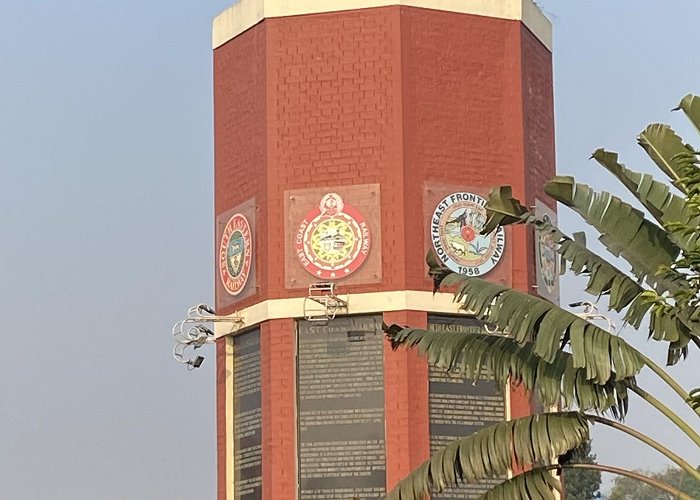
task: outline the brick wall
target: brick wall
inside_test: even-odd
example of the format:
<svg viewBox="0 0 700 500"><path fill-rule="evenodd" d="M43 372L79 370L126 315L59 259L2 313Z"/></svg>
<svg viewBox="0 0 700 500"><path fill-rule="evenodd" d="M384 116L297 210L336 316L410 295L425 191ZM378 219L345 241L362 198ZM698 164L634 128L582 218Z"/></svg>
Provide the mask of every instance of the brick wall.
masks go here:
<svg viewBox="0 0 700 500"><path fill-rule="evenodd" d="M430 445L428 411L428 367L424 358L419 356L416 350L401 349L396 351L392 350L389 342L385 340L384 365L386 440L387 459L386 470L387 492L391 489L403 478L430 456ZM427 328L427 316L426 312L408 311L384 313L384 322L390 324L409 325L418 328Z"/></svg>
<svg viewBox="0 0 700 500"><path fill-rule="evenodd" d="M402 261L391 242L402 239L403 213L399 197L393 190L402 174L401 149L401 132L397 124L401 123L399 21L399 9L392 7L266 20L268 28L268 105L267 109L269 174L267 184L271 219L267 235L270 253L279 257L269 259L266 266L270 286L268 292L271 298L298 294L284 289L284 233L283 190L324 186L381 183L382 213L382 237L392 245L391 255L383 258L383 284L346 287L347 291L372 291L402 288Z"/></svg>
<svg viewBox="0 0 700 500"><path fill-rule="evenodd" d="M218 215L254 196L259 203L255 231L258 293L223 311L223 315L266 299L303 295L305 291L285 288L285 233L284 190L375 183L381 184L382 283L348 286L343 293L432 288L425 276L424 253L426 246L422 200L426 181L473 187L512 184L516 195L531 205L541 194L541 184L554 173L551 54L520 22L396 6L265 20L214 51L215 149L215 211ZM263 323L261 330L263 425L263 494L266 499L291 499L296 488L296 457L294 323L290 319ZM387 440L387 482L390 487L425 458L429 453L427 367L414 353L385 351ZM511 230L508 243L513 250L512 286L531 292L535 281L532 236L521 227ZM426 327L426 313L405 312L386 314L384 320ZM513 416L529 412L528 396L518 389L511 396ZM219 395L217 418L221 434L224 403ZM226 453L224 440L219 438L219 456ZM216 383L222 381L220 364Z"/></svg>
<svg viewBox="0 0 700 500"><path fill-rule="evenodd" d="M266 125L265 121L266 43L266 25L262 22L214 51L214 156L215 164L214 175L215 187L214 191L215 217L254 197L260 207L265 207L267 202L266 181ZM267 221L264 213L259 211L256 218L256 229L255 233L257 262L264 263L268 259L264 237L266 233ZM260 301L260 294L255 294L234 306L216 312L229 315L236 308ZM256 269L258 286L265 287L263 266L257 265ZM214 280L218 280L218 268L215 268ZM213 246L217 252L219 242Z"/></svg>
<svg viewBox="0 0 700 500"><path fill-rule="evenodd" d="M526 180L526 195L522 202L529 206L534 206L536 197L556 211L556 202L544 194L544 184L555 175L554 113L553 104L552 61L551 54L530 31L522 26L522 66L523 70L522 85L524 115L523 128L525 136L525 167L528 174ZM529 283L531 287L536 284L534 242L533 231L528 231L528 269Z"/></svg>
<svg viewBox="0 0 700 500"><path fill-rule="evenodd" d="M261 325L261 378L262 424L262 456L263 500L292 500L296 498L297 483L296 460L297 455L296 434L296 408L295 325L293 319L284 319L265 322Z"/></svg>
<svg viewBox="0 0 700 500"><path fill-rule="evenodd" d="M551 71L551 53L519 22L399 6L265 20L215 51L216 214L255 195L260 206L257 219L257 273L261 293L236 305L241 308L264 299L302 295L303 291L285 289L284 189L380 182L382 202L383 284L348 287L350 292L429 288L424 266L425 236L423 225L404 222L424 219L422 203L425 181L488 187L506 183L512 184L516 195L532 203L537 187L553 173L554 158ZM528 290L534 264L527 254L532 245L523 228L514 228L509 247L521 249L513 258L513 286ZM530 173L526 190L525 167Z"/></svg>
<svg viewBox="0 0 700 500"><path fill-rule="evenodd" d="M412 8L402 8L402 36L405 181L405 202L407 220L419 220L424 217L416 200L422 199L423 180L442 182L469 187L481 186L486 188L503 183L512 183L516 193L524 191L521 88L520 81L520 22ZM408 288L424 287L424 246L425 229L419 225L411 225L406 232ZM517 251L514 255L514 286L524 288L525 282L519 275L523 257ZM515 230L509 246L522 249L521 235Z"/></svg>

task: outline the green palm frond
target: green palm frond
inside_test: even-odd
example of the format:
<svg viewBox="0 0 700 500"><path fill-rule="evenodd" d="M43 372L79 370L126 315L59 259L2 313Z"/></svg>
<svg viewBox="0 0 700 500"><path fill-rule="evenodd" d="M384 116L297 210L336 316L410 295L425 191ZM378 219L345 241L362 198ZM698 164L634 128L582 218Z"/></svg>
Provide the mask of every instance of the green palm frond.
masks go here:
<svg viewBox="0 0 700 500"><path fill-rule="evenodd" d="M685 144L672 128L664 124L651 124L638 135L638 143L656 164L670 179L673 185L685 194L691 193L683 180L699 173L694 161L695 155L694 149Z"/></svg>
<svg viewBox="0 0 700 500"><path fill-rule="evenodd" d="M563 351L557 351L552 362L548 363L534 354L534 346L530 341L522 345L510 337L485 333L430 331L423 329L404 328L397 325L384 328L394 349L403 346L409 348L415 347L426 357L430 365L460 376L479 381L486 372L490 375L497 386L502 387L507 383L520 384L530 392L535 393L546 408L563 403L568 408L575 406L582 411L610 412L617 420L624 418L628 408L628 388L636 384L634 377L620 380L614 375L604 384L599 384L587 379L585 368L574 368L572 355Z"/></svg>
<svg viewBox="0 0 700 500"><path fill-rule="evenodd" d="M644 303L636 300L644 291L643 287L620 270L598 255L587 248L585 233L578 232L573 234L573 238L562 241L559 250L564 260L569 263L569 269L576 275L588 275L588 281L584 290L588 293L597 297L604 295L609 296L609 308L618 312L629 306L624 320L637 328L641 325L641 319L650 307Z"/></svg>
<svg viewBox="0 0 700 500"><path fill-rule="evenodd" d="M656 340L669 341L667 364L674 364L683 356L687 355L687 345L694 335L700 334L700 326L693 322L678 308L667 305L665 299L652 290L646 290L638 283L605 259L587 248L585 233L575 233L570 238L550 222L537 217L513 197L510 185L492 189L486 208L488 215L487 223L483 232L487 233L499 226L511 224L528 224L541 233L548 233L558 246L557 251L562 259L562 270L566 270L566 262L573 274L589 276L585 291L597 297L607 294L609 308L618 312L626 308L624 319L626 323L638 329L652 307L655 321L649 321L649 337ZM662 279L655 276L654 281ZM430 263L435 264L436 258Z"/></svg>
<svg viewBox="0 0 700 500"><path fill-rule="evenodd" d="M606 260L587 248L584 233L576 233L571 237L567 236L557 227L551 223L535 216L513 197L510 185L492 189L486 208L488 215L486 226L482 232L487 234L497 227L512 224L525 224L533 226L539 232L549 234L558 245L557 250L563 260L561 268L563 272L566 268L565 262L569 262L569 269L576 275L588 275L588 280L585 291L595 296L608 295L610 309L620 312L645 290L639 284ZM637 328L648 307L644 308L644 304L635 304L635 308L629 312L629 322Z"/></svg>
<svg viewBox="0 0 700 500"><path fill-rule="evenodd" d="M489 234L499 227L514 224L521 224L533 221L534 215L513 196L511 186L507 185L492 188L489 194L486 208L487 212L487 220L481 231L482 234ZM545 222L538 219L543 225Z"/></svg>
<svg viewBox="0 0 700 500"><path fill-rule="evenodd" d="M686 115L699 133L700 131L700 97L691 94L685 95L675 110L681 109Z"/></svg>
<svg viewBox="0 0 700 500"><path fill-rule="evenodd" d="M455 301L462 303L462 308L485 322L494 324L501 330L506 332L522 345L534 338L534 354L551 363L560 349L569 343L573 357L573 367L586 369L586 378L602 385L615 376L619 379L631 377L637 374L644 364L642 356L622 339L543 299L482 279L450 272L439 277L433 269L432 274L440 287L455 288Z"/></svg>
<svg viewBox="0 0 700 500"><path fill-rule="evenodd" d="M546 468L542 467L533 469L527 472L514 476L494 487L480 498L480 500L556 500L561 497L554 494L555 490L561 494L562 488L561 482Z"/></svg>
<svg viewBox="0 0 700 500"><path fill-rule="evenodd" d="M685 199L670 192L668 185L654 179L652 175L639 173L629 169L619 162L617 153L607 151L599 149L593 153L592 158L614 175L642 204L657 221L665 227L675 224L681 224L696 228L700 225L700 219L690 209ZM687 234L669 231L669 238L685 251L692 249L697 244L700 237L700 231L695 231Z"/></svg>
<svg viewBox="0 0 700 500"><path fill-rule="evenodd" d="M577 412L563 412L535 415L496 424L452 443L434 454L416 470L403 480L389 493L383 498L387 500L423 500L428 493L461 483L473 483L490 478L501 477L507 473L514 464L523 469L533 464L550 463L552 459L565 453L579 446L589 438L589 426L585 416Z"/></svg>
<svg viewBox="0 0 700 500"><path fill-rule="evenodd" d="M658 278L657 273L661 267L669 268L680 254L680 250L669 238L667 234L662 228L647 220L642 212L607 192L595 192L587 184L576 183L572 176L556 176L544 186L548 195L571 208L601 233L600 240L613 255L623 257L632 267L633 273L640 279L646 279L658 287L669 288L675 285Z"/></svg>

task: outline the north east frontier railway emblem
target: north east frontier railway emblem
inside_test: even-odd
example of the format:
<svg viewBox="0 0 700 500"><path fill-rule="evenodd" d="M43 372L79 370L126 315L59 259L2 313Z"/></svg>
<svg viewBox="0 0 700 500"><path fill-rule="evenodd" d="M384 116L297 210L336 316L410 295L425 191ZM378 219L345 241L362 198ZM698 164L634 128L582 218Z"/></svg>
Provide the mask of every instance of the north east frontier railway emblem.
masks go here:
<svg viewBox="0 0 700 500"><path fill-rule="evenodd" d="M432 216L430 226L432 244L439 259L449 268L455 272L470 276L481 276L486 274L496 266L503 255L505 244L505 235L504 228L500 227L489 235L481 235L480 232L487 220L487 214L485 208L487 200L478 195L467 192L461 192L448 195L437 206Z"/></svg>
<svg viewBox="0 0 700 500"><path fill-rule="evenodd" d="M341 196L336 193L328 193L322 197L318 207L310 212L301 223L295 235L295 252L302 266L311 274L320 279L329 280L344 278L358 269L366 259L371 245L371 239L369 227L363 216L352 206L345 204Z"/></svg>
<svg viewBox="0 0 700 500"><path fill-rule="evenodd" d="M553 293L556 287L557 271L557 245L551 233L539 232L538 237L538 248L537 257L539 261L542 281L549 293ZM547 223L551 223L550 217L545 214L542 219Z"/></svg>
<svg viewBox="0 0 700 500"><path fill-rule="evenodd" d="M223 231L219 248L219 257L218 262L220 277L225 290L232 295L238 295L243 289L249 277L252 261L252 239L251 230L248 220L244 215L237 213L230 218Z"/></svg>

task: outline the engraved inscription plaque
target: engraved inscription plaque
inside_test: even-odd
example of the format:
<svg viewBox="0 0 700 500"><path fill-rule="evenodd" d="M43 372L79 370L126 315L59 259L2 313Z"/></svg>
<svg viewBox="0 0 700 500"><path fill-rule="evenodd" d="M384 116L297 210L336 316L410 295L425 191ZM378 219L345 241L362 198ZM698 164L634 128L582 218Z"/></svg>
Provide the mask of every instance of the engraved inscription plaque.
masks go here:
<svg viewBox="0 0 700 500"><path fill-rule="evenodd" d="M505 418L504 390L495 386L492 377L485 373L475 385L474 380L447 373L443 370L430 367L429 374L429 398L430 442L431 454L459 438L464 437L495 423L502 422ZM474 318L462 317L436 316L429 316L429 331L462 331L483 332L483 324ZM476 484L449 488L440 493L435 493L430 497L434 500L477 499L490 488L501 482L495 479Z"/></svg>
<svg viewBox="0 0 700 500"><path fill-rule="evenodd" d="M383 369L383 338L380 315L365 317L337 318L326 325L305 321L298 322L298 349L299 495L299 500L349 500L356 496L363 500L379 498L385 491L384 392Z"/></svg>
<svg viewBox="0 0 700 500"><path fill-rule="evenodd" d="M234 337L234 367L233 371L234 383L234 499L239 500L262 500L261 414L260 331L256 329Z"/></svg>

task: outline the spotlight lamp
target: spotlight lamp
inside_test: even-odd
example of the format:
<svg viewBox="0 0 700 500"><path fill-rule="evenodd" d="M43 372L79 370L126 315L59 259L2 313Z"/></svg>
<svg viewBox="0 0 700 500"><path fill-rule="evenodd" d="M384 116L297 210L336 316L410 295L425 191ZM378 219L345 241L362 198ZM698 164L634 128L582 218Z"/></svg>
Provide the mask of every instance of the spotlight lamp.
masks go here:
<svg viewBox="0 0 700 500"><path fill-rule="evenodd" d="M596 306L590 302L584 301L580 302L569 303L569 307L583 307L583 311L575 315L579 316L587 321L605 321L608 327L608 331L614 334L616 333L616 327L612 320L599 312Z"/></svg>
<svg viewBox="0 0 700 500"><path fill-rule="evenodd" d="M188 370L193 370L201 366L205 358L200 355L191 355L187 349L197 350L206 344L215 343L215 333L213 329L213 323L228 323L232 325L229 333L233 333L242 327L244 323L242 318L236 315L228 316L217 316L213 308L204 304L199 304L189 308L185 319L178 322L172 327L172 335L175 342L173 353L175 360L186 365Z"/></svg>

